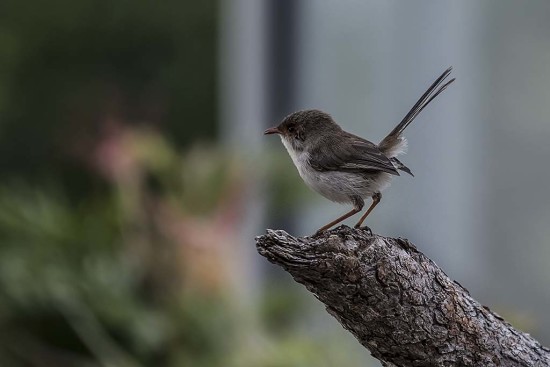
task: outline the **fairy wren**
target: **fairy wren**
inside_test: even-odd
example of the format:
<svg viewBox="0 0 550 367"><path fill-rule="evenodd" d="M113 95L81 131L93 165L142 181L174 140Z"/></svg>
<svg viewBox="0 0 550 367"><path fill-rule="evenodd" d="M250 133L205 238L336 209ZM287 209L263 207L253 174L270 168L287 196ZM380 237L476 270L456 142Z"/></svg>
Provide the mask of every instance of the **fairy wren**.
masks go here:
<svg viewBox="0 0 550 367"><path fill-rule="evenodd" d="M300 175L307 186L333 202L353 204L353 209L319 229L317 233L324 231L361 211L364 206L364 199L371 197L373 202L354 227L359 229L364 221L381 199L383 190L387 188L393 176L399 176L399 170L412 175L411 170L396 158L406 151L407 145L403 132L426 106L456 79L445 81L451 73L452 68L448 68L426 91L398 125L378 144L374 143L343 130L330 115L319 110L307 110L295 112L284 118L278 126L267 129L263 134L279 134L281 139Z"/></svg>

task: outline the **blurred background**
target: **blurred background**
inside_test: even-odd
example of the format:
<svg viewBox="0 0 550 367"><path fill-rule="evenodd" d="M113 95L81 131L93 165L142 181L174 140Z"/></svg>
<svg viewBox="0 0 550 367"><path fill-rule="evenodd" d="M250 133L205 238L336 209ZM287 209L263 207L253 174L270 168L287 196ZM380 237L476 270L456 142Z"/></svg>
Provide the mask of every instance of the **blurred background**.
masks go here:
<svg viewBox="0 0 550 367"><path fill-rule="evenodd" d="M402 159L417 176L397 178L367 223L379 234L407 237L480 300L544 344L550 346L550 225L550 143L550 2L543 0L444 1L215 0L193 1L53 0L49 2L2 0L0 12L0 367L96 366L121 367L154 366L379 366L378 362L332 319L312 295L256 253L254 237L270 227L305 236L347 209L307 191L279 140L261 133L296 109L317 108L330 112L345 129L377 142L402 118L430 83L451 64L457 81L408 128L409 154Z"/></svg>

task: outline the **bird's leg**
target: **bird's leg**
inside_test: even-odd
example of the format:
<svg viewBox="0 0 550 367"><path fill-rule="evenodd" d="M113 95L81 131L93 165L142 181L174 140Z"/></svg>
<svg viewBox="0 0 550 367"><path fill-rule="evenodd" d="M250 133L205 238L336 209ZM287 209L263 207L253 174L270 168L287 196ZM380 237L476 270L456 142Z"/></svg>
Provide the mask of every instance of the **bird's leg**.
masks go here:
<svg viewBox="0 0 550 367"><path fill-rule="evenodd" d="M345 214L331 222L322 227L318 230L317 230L316 234L323 232L337 224L343 221L353 215L361 211L361 209L359 208L354 207L351 211Z"/></svg>
<svg viewBox="0 0 550 367"><path fill-rule="evenodd" d="M358 197L357 197L353 199L354 208L352 210L331 222L322 227L315 233L316 235L327 230L328 229L361 211L364 205L364 203L362 199Z"/></svg>
<svg viewBox="0 0 550 367"><path fill-rule="evenodd" d="M371 212L381 200L382 195L380 194L382 193L375 193L372 197L373 202L366 212L360 219L356 225L355 224L354 228L359 228L362 226L361 225L365 219Z"/></svg>

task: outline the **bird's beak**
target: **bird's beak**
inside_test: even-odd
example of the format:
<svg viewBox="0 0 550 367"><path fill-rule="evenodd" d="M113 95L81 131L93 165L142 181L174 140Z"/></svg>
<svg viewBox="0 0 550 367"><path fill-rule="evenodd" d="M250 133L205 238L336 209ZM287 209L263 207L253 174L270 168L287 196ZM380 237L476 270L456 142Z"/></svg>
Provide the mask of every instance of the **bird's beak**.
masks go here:
<svg viewBox="0 0 550 367"><path fill-rule="evenodd" d="M281 131L277 128L279 127L272 127L264 131L264 135L275 134L281 134Z"/></svg>

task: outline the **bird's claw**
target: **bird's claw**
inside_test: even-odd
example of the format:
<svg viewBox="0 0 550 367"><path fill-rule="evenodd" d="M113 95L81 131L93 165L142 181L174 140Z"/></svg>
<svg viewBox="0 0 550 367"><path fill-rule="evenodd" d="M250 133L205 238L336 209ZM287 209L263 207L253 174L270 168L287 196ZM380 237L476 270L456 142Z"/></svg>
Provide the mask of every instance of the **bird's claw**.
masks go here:
<svg viewBox="0 0 550 367"><path fill-rule="evenodd" d="M367 225L363 226L357 226L357 225L353 227L356 229L358 229L360 230L367 231L371 236L373 233L370 227L366 226Z"/></svg>
<svg viewBox="0 0 550 367"><path fill-rule="evenodd" d="M326 231L324 230L317 230L313 235L313 237L316 237L324 233Z"/></svg>

